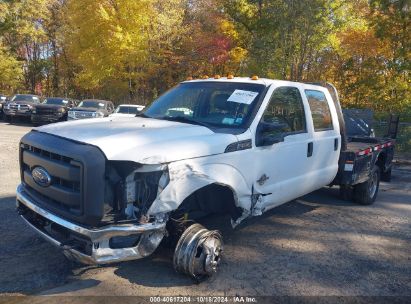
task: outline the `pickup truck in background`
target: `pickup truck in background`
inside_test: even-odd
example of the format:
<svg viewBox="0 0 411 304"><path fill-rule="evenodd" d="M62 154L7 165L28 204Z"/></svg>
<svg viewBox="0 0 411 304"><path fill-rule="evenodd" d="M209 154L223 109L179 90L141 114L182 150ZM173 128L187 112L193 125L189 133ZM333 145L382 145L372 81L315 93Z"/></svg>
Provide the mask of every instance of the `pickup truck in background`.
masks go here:
<svg viewBox="0 0 411 304"><path fill-rule="evenodd" d="M15 94L3 107L3 109L6 121L11 122L15 116L17 117L30 119L32 111L35 106L40 103L40 97L36 95L28 94Z"/></svg>
<svg viewBox="0 0 411 304"><path fill-rule="evenodd" d="M21 184L17 187L17 209L22 218L43 237L63 250L65 256L84 263L99 264L136 259L150 255L165 237L175 246L173 263L176 270L198 280L208 277L218 270L223 251L222 233L203 227L204 219L221 214L230 218L233 228L245 220L325 186L336 185L340 186L342 196L363 205L373 204L377 197L380 179L389 180L394 152L394 139L365 136L348 137L345 131L345 124L336 89L330 84L314 84L229 76L183 82L164 94L135 118L112 117L55 124L36 128L22 138L20 145Z"/></svg>
<svg viewBox="0 0 411 304"><path fill-rule="evenodd" d="M60 97L47 97L42 103L35 106L32 110L31 117L31 121L34 125L38 125L62 121L66 121L68 116L68 111L72 108L76 106L76 102L72 99Z"/></svg>
<svg viewBox="0 0 411 304"><path fill-rule="evenodd" d="M90 118L101 118L106 117L111 114L114 110L114 105L111 101L103 100L91 99L87 99L80 102L77 107L71 108L68 112L68 120L74 120Z"/></svg>

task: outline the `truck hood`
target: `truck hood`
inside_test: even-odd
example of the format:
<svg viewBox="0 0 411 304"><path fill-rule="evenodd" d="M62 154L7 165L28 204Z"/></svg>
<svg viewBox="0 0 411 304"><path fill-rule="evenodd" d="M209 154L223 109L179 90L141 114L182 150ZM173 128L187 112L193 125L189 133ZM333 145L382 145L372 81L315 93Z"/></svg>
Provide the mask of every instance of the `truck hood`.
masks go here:
<svg viewBox="0 0 411 304"><path fill-rule="evenodd" d="M119 117L110 117L106 118L73 121L42 126L33 130L50 134L99 147L109 160L119 160L132 161L143 164L160 164L174 161L223 153L228 145L237 141L237 136L230 134L215 133L206 127L183 123L148 118L136 117L129 118Z"/></svg>

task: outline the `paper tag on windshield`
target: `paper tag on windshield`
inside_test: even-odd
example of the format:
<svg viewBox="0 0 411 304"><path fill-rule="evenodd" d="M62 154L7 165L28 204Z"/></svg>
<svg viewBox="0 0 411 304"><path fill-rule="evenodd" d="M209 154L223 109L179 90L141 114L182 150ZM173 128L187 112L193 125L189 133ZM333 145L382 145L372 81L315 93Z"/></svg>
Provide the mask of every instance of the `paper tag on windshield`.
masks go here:
<svg viewBox="0 0 411 304"><path fill-rule="evenodd" d="M255 98L255 97L260 93L256 92L241 90L235 90L228 99L227 101L236 102L238 103L251 104Z"/></svg>

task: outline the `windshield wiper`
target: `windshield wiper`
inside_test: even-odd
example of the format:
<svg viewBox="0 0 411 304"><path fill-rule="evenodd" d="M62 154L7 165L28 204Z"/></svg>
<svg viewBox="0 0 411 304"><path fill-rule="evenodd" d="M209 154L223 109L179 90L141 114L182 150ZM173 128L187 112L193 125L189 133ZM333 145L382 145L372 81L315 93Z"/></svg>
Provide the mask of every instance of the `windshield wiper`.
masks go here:
<svg viewBox="0 0 411 304"><path fill-rule="evenodd" d="M192 120L186 117L182 116L171 117L169 116L164 116L160 117L156 117L154 118L165 120L180 122L185 123L197 125L203 126L208 128L211 129L209 124L208 124L194 120Z"/></svg>

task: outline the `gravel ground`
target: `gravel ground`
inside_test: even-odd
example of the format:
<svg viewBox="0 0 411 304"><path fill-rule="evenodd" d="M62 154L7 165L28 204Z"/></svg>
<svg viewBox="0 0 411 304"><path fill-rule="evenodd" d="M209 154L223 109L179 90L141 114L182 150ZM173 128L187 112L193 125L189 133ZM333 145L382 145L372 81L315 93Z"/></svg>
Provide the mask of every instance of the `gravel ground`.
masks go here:
<svg viewBox="0 0 411 304"><path fill-rule="evenodd" d="M154 255L145 259L102 267L85 267L67 261L61 252L41 239L27 227L15 212L14 191L19 181L18 160L18 144L20 137L31 129L28 125L10 125L0 121L0 230L1 234L0 253L0 293L20 295L44 294L51 295L250 295L340 296L351 295L376 296L411 296L411 165L395 165L392 183L382 183L377 201L373 206L361 206L338 200L338 188L326 188L274 209L263 216L251 219L234 230L224 227L223 234L225 241L225 257L218 275L199 285L194 284L191 280L174 272L171 265L171 251L161 247Z"/></svg>

